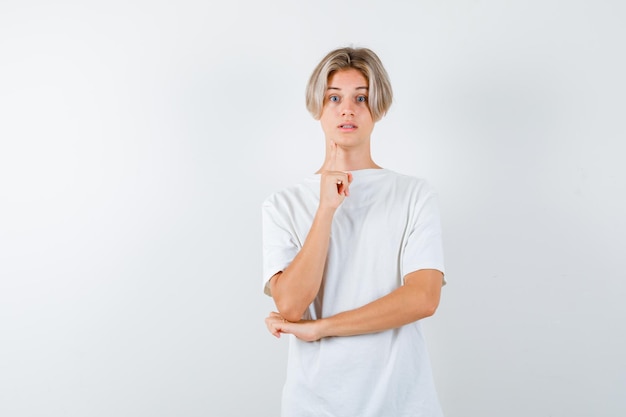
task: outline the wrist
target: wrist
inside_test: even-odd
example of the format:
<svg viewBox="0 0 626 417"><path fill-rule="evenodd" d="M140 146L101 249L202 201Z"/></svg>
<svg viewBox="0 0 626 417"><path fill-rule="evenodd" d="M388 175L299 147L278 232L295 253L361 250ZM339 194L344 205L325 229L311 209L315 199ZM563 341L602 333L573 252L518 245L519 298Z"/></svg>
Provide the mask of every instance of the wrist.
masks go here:
<svg viewBox="0 0 626 417"><path fill-rule="evenodd" d="M328 216L332 217L337 209L337 207L330 206L324 205L320 203L317 210L317 215L320 216Z"/></svg>
<svg viewBox="0 0 626 417"><path fill-rule="evenodd" d="M335 208L325 207L320 206L317 210L314 222L325 225L329 228L332 223L336 209Z"/></svg>
<svg viewBox="0 0 626 417"><path fill-rule="evenodd" d="M328 318L323 318L316 321L317 329L318 340L321 339L331 336L330 319Z"/></svg>

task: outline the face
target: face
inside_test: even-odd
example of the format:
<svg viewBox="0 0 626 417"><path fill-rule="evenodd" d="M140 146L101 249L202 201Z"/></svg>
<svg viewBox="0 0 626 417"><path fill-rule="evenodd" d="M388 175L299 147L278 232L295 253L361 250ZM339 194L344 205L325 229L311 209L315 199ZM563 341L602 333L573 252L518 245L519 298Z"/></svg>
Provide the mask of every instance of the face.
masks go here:
<svg viewBox="0 0 626 417"><path fill-rule="evenodd" d="M350 147L365 145L369 146L369 141L374 125L368 104L368 83L365 77L359 70L351 68L333 73L329 78L320 121L326 137L341 146Z"/></svg>

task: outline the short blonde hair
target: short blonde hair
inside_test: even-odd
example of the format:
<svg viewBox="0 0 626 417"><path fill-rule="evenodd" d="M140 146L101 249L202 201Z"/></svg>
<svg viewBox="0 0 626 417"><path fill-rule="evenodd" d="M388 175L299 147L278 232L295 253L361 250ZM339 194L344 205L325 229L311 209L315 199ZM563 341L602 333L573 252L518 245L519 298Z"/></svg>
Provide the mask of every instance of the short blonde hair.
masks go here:
<svg viewBox="0 0 626 417"><path fill-rule="evenodd" d="M353 68L359 70L368 82L368 104L373 121L378 121L384 116L391 105L393 97L392 90L388 75L379 58L374 52L366 48L356 48L346 47L333 50L324 57L314 70L309 80L306 91L306 106L308 110L316 120L320 119L324 103L324 99L328 85L328 80L334 72Z"/></svg>

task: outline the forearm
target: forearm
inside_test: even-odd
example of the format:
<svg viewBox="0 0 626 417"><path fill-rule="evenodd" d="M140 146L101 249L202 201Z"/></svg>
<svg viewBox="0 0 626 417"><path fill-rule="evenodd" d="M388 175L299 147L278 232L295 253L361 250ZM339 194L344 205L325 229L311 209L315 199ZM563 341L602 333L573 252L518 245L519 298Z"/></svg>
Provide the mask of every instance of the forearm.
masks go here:
<svg viewBox="0 0 626 417"><path fill-rule="evenodd" d="M340 313L317 321L320 338L332 336L350 336L377 332L400 327L407 324L430 316L434 314L438 306L440 298L441 280L442 275L439 271L431 270L418 271L421 275L420 282L415 281L400 287L389 294L359 308Z"/></svg>
<svg viewBox="0 0 626 417"><path fill-rule="evenodd" d="M281 273L273 277L270 282L270 288L272 296L281 315L289 321L299 321L306 309L318 294L321 284L329 246L331 226L334 213L334 209L328 209L320 208L316 213L310 230L300 251L288 267Z"/></svg>
<svg viewBox="0 0 626 417"><path fill-rule="evenodd" d="M297 322L285 321L286 317L279 313L273 312L266 319L267 328L274 336L279 337L281 333L292 334L304 341L315 341L326 337L337 336L351 336L378 332L400 327L407 324L432 315L438 307L443 279L443 275L439 270L429 269L416 271L406 276L404 285L385 296L354 310L346 311L330 317L316 320L298 320Z"/></svg>

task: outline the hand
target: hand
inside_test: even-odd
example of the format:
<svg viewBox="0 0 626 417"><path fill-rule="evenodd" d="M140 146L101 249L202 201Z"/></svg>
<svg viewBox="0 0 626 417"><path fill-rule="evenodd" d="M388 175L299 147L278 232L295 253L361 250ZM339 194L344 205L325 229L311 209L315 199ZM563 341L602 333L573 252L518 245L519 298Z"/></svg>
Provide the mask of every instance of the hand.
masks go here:
<svg viewBox="0 0 626 417"><path fill-rule="evenodd" d="M329 162L325 170L321 171L320 192L320 207L334 209L338 208L346 197L349 196L349 187L352 181L352 173L335 170L335 163L337 156L337 143L331 142Z"/></svg>
<svg viewBox="0 0 626 417"><path fill-rule="evenodd" d="M319 320L302 320L298 322L292 322L286 321L278 312L271 312L269 316L264 320L268 329L275 337L280 338L281 333L292 334L301 340L309 342L315 341L321 339Z"/></svg>

